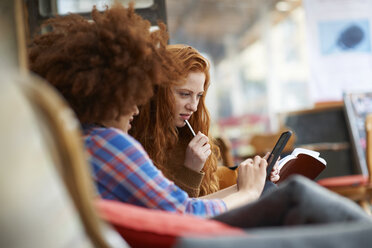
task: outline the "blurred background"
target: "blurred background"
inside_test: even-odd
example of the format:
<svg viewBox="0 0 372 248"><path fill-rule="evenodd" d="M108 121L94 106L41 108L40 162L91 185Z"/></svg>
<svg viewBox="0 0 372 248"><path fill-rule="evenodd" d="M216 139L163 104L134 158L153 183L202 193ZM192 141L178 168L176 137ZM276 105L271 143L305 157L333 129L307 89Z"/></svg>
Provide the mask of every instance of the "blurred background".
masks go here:
<svg viewBox="0 0 372 248"><path fill-rule="evenodd" d="M308 83L308 67L304 9L300 0L279 1L273 0L165 0L166 13L165 18L170 34L170 43L181 43L188 44L196 48L208 58L212 65L212 82L210 91L207 96L209 109L215 123L234 117L254 116L253 120L260 119L259 125L247 129L248 132L256 132L274 130L278 128L275 118L275 113L311 107L313 103L307 91ZM63 14L70 12L88 12L92 5L103 6L112 1L82 0L56 0L56 8L58 13ZM152 0L136 1L137 8L146 7L153 5ZM240 135L232 133L228 135Z"/></svg>
<svg viewBox="0 0 372 248"><path fill-rule="evenodd" d="M308 67L304 9L300 0L283 1L268 0L164 0L165 14L161 17L167 24L170 36L170 43L181 43L188 44L196 48L208 58L212 64L211 71L211 86L207 96L207 104L213 120L213 131L216 136L224 135L234 142L234 146L242 148L241 144L235 142L239 137L252 135L256 133L277 132L280 127L277 113L312 107L313 103L308 93ZM54 4L48 6L44 5L42 13L46 16L53 12L64 14L71 12L83 13L89 11L94 4L102 9L113 1L81 0L56 0ZM155 4L152 0L136 1L136 8L146 8ZM130 1L120 1L126 4Z"/></svg>

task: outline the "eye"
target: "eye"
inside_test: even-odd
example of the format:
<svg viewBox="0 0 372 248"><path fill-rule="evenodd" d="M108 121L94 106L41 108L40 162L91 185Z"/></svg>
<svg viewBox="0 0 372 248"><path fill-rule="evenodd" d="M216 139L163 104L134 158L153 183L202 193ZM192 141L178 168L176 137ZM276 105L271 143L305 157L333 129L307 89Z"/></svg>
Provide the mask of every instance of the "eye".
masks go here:
<svg viewBox="0 0 372 248"><path fill-rule="evenodd" d="M197 96L199 100L202 96L203 98L203 94L199 94L198 96L197 94Z"/></svg>
<svg viewBox="0 0 372 248"><path fill-rule="evenodd" d="M190 96L190 93L186 92L179 92L179 94L181 97L185 97Z"/></svg>

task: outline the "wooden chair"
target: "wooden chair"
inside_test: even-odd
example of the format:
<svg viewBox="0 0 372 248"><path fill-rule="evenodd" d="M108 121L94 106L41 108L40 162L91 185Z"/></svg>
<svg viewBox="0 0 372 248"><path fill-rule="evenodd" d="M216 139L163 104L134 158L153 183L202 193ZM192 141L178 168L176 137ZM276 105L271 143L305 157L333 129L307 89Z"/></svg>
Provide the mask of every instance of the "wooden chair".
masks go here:
<svg viewBox="0 0 372 248"><path fill-rule="evenodd" d="M282 133L283 132L289 130L287 129L281 129L280 131L276 133L258 134L254 135L250 140L249 144L254 148L254 155L258 155L263 156L268 152L272 152L271 151ZM292 137L289 139L287 144L283 151L283 154L292 152L294 148L294 144L296 140L296 136L294 132L293 131Z"/></svg>
<svg viewBox="0 0 372 248"><path fill-rule="evenodd" d="M1 160L0 167L1 201L0 216L1 230L5 230L4 239L0 238L0 247L128 247L122 238L99 219L93 204L94 191L84 154L79 125L71 110L51 86L37 78L31 77L25 77L0 82L1 143L0 156Z"/></svg>
<svg viewBox="0 0 372 248"><path fill-rule="evenodd" d="M321 185L341 195L351 199L357 202L367 213L371 215L372 191L372 114L367 115L365 122L367 142L366 149L366 155L368 171L368 175L366 176L361 174L359 175L354 175L321 179L317 182Z"/></svg>
<svg viewBox="0 0 372 248"><path fill-rule="evenodd" d="M218 165L216 173L219 180L219 188L222 189L226 188L233 185L237 183L237 171L234 163L234 159L232 153L231 143L227 138L223 137L219 137L215 139L216 143L220 150L221 160L221 164Z"/></svg>
<svg viewBox="0 0 372 248"><path fill-rule="evenodd" d="M215 140L216 144L219 148L220 149L221 161L222 165L228 167L233 167L234 165L234 159L232 153L232 149L231 142L227 139L229 138L221 137L217 137Z"/></svg>

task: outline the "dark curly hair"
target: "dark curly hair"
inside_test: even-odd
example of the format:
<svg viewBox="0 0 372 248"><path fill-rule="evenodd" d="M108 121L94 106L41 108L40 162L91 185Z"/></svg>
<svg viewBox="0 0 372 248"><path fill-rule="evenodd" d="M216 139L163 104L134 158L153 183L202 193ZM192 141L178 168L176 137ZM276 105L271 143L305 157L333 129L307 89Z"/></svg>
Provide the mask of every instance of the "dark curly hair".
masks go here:
<svg viewBox="0 0 372 248"><path fill-rule="evenodd" d="M92 21L76 14L49 19L43 24L51 28L50 32L35 36L30 45L29 50L30 69L37 74L44 78L59 90L74 110L82 123L100 123L104 121L116 119L127 113L131 106L143 104L153 95L153 83L166 83L174 80L178 77L177 70L171 59L165 47L168 39L164 24L159 23L160 30L150 33L150 23L134 12L133 3L127 9L120 4L116 4L101 13L94 7L91 14Z"/></svg>

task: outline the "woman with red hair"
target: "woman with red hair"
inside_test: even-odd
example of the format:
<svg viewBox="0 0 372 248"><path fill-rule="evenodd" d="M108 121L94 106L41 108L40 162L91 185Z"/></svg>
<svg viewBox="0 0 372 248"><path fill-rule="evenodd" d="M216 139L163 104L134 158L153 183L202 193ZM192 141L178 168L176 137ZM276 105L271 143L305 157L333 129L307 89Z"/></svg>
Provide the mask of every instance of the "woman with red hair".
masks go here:
<svg viewBox="0 0 372 248"><path fill-rule="evenodd" d="M179 64L182 69L182 80L170 84L155 85L155 94L149 102L141 107L140 114L134 119L134 127L130 132L144 147L157 167L171 180L188 193L192 197L204 196L219 191L219 179L216 173L219 150L209 133L210 123L210 117L205 102L205 97L210 84L209 63L198 51L190 46L178 44L167 46L167 50L172 54L173 60ZM276 168L270 177L275 181L279 179ZM193 133L186 125L186 120L197 133Z"/></svg>

